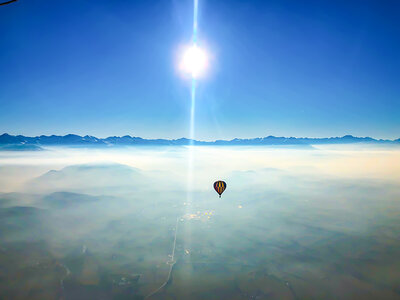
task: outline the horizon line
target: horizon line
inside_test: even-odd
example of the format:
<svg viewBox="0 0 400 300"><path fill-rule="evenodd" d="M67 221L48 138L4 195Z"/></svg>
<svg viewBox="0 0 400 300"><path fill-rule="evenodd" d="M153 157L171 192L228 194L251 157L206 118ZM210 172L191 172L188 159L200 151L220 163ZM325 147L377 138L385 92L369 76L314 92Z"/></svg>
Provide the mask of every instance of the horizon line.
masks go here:
<svg viewBox="0 0 400 300"><path fill-rule="evenodd" d="M90 137L95 138L100 140L104 140L110 138L122 138L124 137L137 138L145 140L166 140L170 141L183 140L191 140L199 142L235 141L236 140L252 140L268 138L274 138L297 139L316 139L314 140L323 139L348 138L367 139L371 139L377 141L399 141L400 137L391 139L376 138L369 136L355 136L350 134L346 134L342 136L327 136L323 137L293 136L275 136L273 135L263 136L244 138L220 139L208 140L202 140L192 139L184 137L176 138L146 138L139 136L135 136L127 134L123 135L112 135L104 137L99 137L92 135L83 135L72 133L61 135L54 134L48 135L44 135L28 136L21 134L14 135L6 132L2 134L1 133L0 137L4 136L19 137L33 138L48 137L58 137L75 136L83 138L86 137Z"/></svg>

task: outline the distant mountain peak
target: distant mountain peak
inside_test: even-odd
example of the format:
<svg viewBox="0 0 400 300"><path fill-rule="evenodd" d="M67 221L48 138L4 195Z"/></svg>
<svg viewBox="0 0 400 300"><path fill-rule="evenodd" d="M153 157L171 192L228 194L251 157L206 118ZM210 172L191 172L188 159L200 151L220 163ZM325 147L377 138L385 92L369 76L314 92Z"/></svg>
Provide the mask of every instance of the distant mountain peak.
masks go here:
<svg viewBox="0 0 400 300"><path fill-rule="evenodd" d="M71 145L102 146L125 145L159 145L170 146L188 145L192 144L197 145L303 145L326 144L372 143L387 144L400 144L400 139L390 140L376 139L369 137L356 137L352 135L345 135L341 137L317 138L297 137L278 137L270 135L265 137L250 138L250 139L235 138L231 140L219 140L208 142L189 139L184 137L177 139L144 139L140 137L134 137L129 135L125 135L121 137L117 136L112 136L105 138L98 138L94 136L85 135L84 137L74 134L69 134L62 136L53 135L49 136L44 135L33 137L28 137L20 135L16 136L5 133L0 136L0 145Z"/></svg>

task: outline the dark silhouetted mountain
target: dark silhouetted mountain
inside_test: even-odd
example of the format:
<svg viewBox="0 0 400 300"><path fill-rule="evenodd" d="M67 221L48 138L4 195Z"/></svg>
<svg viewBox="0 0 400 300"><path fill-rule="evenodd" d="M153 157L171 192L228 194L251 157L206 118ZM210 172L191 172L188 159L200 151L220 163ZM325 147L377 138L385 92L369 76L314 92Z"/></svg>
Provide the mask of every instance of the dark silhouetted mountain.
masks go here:
<svg viewBox="0 0 400 300"><path fill-rule="evenodd" d="M133 187L137 188L137 186L145 187L149 180L140 170L121 164L86 164L82 165L72 165L59 170L51 170L40 176L33 179L26 184L26 188L32 191L60 192L67 191L77 193L81 193L83 188L87 193L88 189L92 193L104 193L107 189L120 191L125 187ZM65 199L73 202L73 195L59 194L55 194L57 199Z"/></svg>
<svg viewBox="0 0 400 300"><path fill-rule="evenodd" d="M57 192L44 196L43 200L47 206L48 205L51 207L60 208L64 208L73 207L77 205L88 203L92 203L98 201L98 197L93 196L89 195L76 193L66 192Z"/></svg>
<svg viewBox="0 0 400 300"><path fill-rule="evenodd" d="M26 137L21 135L15 136L6 134L0 135L0 145L25 145L26 148L29 145L85 145L102 146L125 145L163 145L167 146L176 145L240 145L305 145L328 144L374 143L385 144L400 144L400 139L392 140L375 139L370 137L355 137L351 135L346 135L342 137L319 138L295 137L280 137L270 136L259 138L246 139L220 140L212 141L208 142L204 141L191 140L186 138L174 139L145 139L138 137L134 137L127 135L121 137L115 136L104 138L104 139L86 135L82 137L78 135L70 134L63 136L58 136L54 135L48 136ZM26 150L35 150L28 147Z"/></svg>

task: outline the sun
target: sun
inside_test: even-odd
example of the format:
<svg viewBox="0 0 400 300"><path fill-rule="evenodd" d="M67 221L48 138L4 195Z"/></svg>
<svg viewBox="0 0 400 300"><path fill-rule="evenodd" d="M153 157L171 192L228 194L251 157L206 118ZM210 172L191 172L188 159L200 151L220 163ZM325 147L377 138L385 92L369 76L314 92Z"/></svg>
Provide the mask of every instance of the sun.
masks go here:
<svg viewBox="0 0 400 300"><path fill-rule="evenodd" d="M207 67L208 61L207 55L205 51L196 45L194 44L186 49L183 54L181 62L180 67L183 72L192 76L192 78L197 78L203 74Z"/></svg>

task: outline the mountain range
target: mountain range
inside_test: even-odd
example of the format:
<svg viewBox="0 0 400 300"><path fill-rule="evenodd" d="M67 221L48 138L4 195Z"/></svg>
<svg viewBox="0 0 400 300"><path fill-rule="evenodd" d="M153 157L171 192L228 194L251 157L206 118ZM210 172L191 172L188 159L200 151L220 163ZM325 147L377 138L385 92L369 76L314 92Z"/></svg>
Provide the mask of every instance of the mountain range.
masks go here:
<svg viewBox="0 0 400 300"><path fill-rule="evenodd" d="M21 135L14 136L6 133L0 135L0 145L15 145L17 150L18 145L38 145L93 145L97 146L118 145L182 145L246 145L304 145L327 144L349 144L353 143L386 144L400 144L400 138L393 140L376 139L369 137L356 137L351 135L347 135L340 137L319 138L295 137L281 137L269 136L260 138L242 139L237 138L230 140L203 141L191 140L186 138L174 139L147 139L126 135L121 137L115 136L104 138L99 138L92 136L82 136L71 134L60 136L54 135L48 136L44 135L33 137L29 137Z"/></svg>

